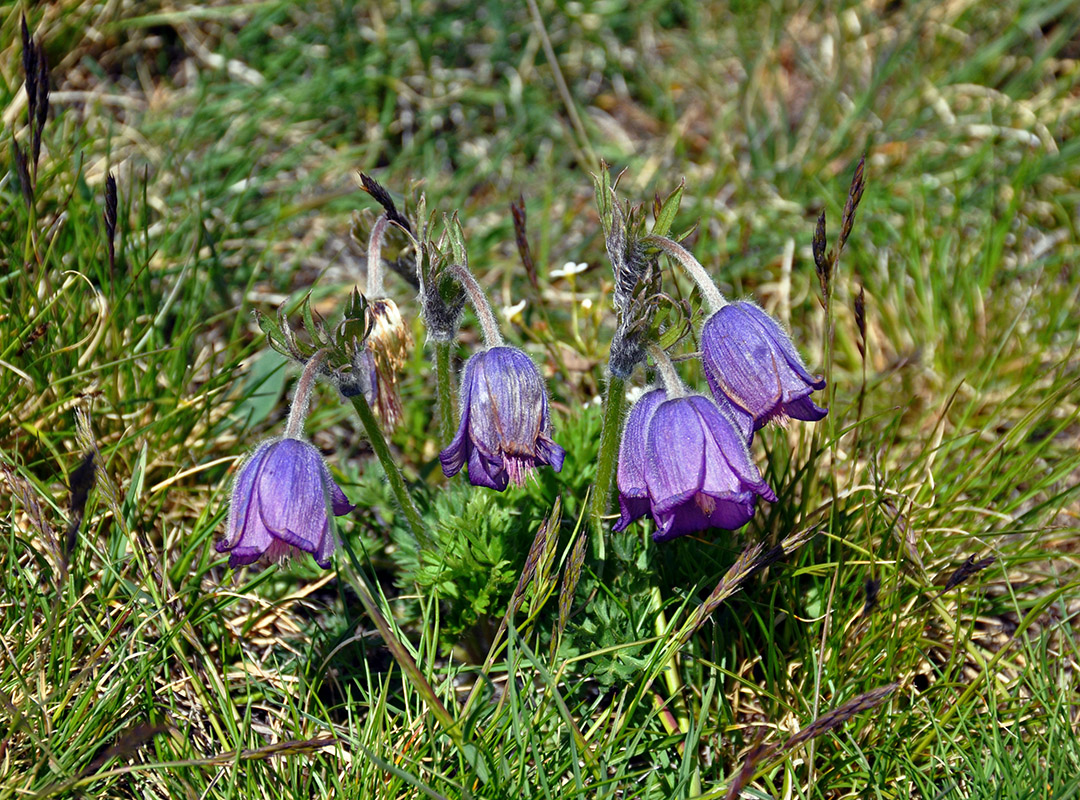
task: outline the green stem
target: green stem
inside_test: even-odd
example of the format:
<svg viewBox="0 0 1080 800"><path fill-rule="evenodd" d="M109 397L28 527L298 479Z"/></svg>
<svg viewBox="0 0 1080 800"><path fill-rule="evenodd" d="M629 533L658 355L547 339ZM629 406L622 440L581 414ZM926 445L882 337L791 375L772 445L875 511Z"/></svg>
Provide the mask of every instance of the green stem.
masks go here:
<svg viewBox="0 0 1080 800"><path fill-rule="evenodd" d="M404 513L409 526L418 543L424 547L432 547L433 543L428 533L418 510L409 493L401 472L392 455L372 410L361 393L350 399L363 424L373 449L380 461L396 498Z"/></svg>
<svg viewBox="0 0 1080 800"><path fill-rule="evenodd" d="M617 461L625 395L624 380L610 375L607 386L604 414L598 457L597 472L591 500L591 515L593 526L593 556L602 562L606 554L604 516L608 510Z"/></svg>
<svg viewBox="0 0 1080 800"><path fill-rule="evenodd" d="M457 425L456 414L456 405L453 392L451 364L451 355L452 341L435 341L435 363L440 440L443 447L448 447L456 432Z"/></svg>

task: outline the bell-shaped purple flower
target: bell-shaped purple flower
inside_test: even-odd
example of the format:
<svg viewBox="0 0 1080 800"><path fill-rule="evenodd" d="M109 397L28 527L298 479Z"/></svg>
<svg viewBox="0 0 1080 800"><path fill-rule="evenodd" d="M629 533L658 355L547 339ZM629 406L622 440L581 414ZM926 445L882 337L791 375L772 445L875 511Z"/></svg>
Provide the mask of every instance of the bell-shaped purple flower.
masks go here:
<svg viewBox="0 0 1080 800"><path fill-rule="evenodd" d="M708 398L697 395L666 400L664 390L656 390L645 395L631 411L624 434L617 477L622 515L614 530L622 530L633 520L649 512L658 526L653 540L662 541L709 528L737 529L747 523L753 515L757 495L774 502L777 498L752 461L742 432L733 420Z"/></svg>
<svg viewBox="0 0 1080 800"><path fill-rule="evenodd" d="M704 324L701 337L702 359L709 385L718 402L729 404L741 428L755 432L772 419L784 416L807 421L816 421L826 416L828 410L815 406L809 394L826 386L824 378L810 375L788 335L772 317L751 302L735 302L720 308Z"/></svg>
<svg viewBox="0 0 1080 800"><path fill-rule="evenodd" d="M469 479L472 484L503 491L510 482L523 486L528 473L538 465L549 465L558 473L561 469L566 452L550 438L550 415L544 382L533 360L521 350L507 346L495 346L474 355L466 362L461 388L460 426L453 440L439 455L444 473L448 477L456 475L467 462Z"/></svg>
<svg viewBox="0 0 1080 800"><path fill-rule="evenodd" d="M233 488L226 537L216 545L218 552L229 552L229 566L233 568L252 563L261 558L276 561L302 551L312 554L320 567L327 568L336 543L329 517L347 514L354 508L334 481L318 450L307 442L292 437L262 443L243 465Z"/></svg>

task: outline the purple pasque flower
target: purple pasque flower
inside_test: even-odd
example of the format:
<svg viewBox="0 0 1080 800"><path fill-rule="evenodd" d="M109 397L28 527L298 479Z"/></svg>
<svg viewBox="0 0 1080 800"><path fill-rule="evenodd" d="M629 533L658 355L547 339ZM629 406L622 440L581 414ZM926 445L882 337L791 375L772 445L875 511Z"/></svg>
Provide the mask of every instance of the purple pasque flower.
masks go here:
<svg viewBox="0 0 1080 800"><path fill-rule="evenodd" d="M702 360L709 385L718 402L727 402L742 428L757 431L772 419L787 417L808 421L817 421L827 415L827 409L816 407L809 394L826 386L824 378L810 374L788 335L775 320L755 304L746 301L727 304L711 315L704 324L701 336Z"/></svg>
<svg viewBox="0 0 1080 800"><path fill-rule="evenodd" d="M622 515L614 530L623 530L631 521L649 512L658 526L652 538L662 541L709 528L737 529L747 523L753 515L757 495L774 502L777 498L752 461L744 436L734 421L708 398L698 395L685 396L667 400L664 390L654 390L643 397L630 412L622 444L617 478Z"/></svg>
<svg viewBox="0 0 1080 800"><path fill-rule="evenodd" d="M539 465L547 465L560 472L566 452L550 438L550 415L544 382L535 364L529 356L519 349L507 346L495 346L475 354L466 363L461 387L460 426L452 442L439 456L445 476L452 477L467 463L469 482L503 492L509 482L522 486L530 471Z"/></svg>
<svg viewBox="0 0 1080 800"><path fill-rule="evenodd" d="M302 552L311 553L320 567L328 568L336 542L329 515L342 516L354 508L334 481L318 450L311 443L295 438L283 438L262 443L242 466L233 488L226 537L216 545L218 552L228 552L230 568L250 564L263 557L274 562Z"/></svg>

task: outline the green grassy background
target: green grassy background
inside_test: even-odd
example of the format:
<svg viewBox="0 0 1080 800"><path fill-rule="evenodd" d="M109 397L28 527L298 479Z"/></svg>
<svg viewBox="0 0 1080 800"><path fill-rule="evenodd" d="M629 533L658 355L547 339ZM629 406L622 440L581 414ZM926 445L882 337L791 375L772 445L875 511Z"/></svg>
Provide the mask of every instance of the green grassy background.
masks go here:
<svg viewBox="0 0 1080 800"><path fill-rule="evenodd" d="M0 475L4 500L0 522L0 798L723 797L739 782L745 797L1057 798L1080 794L1077 535L1080 530L1080 330L1077 226L1080 176L1080 16L1073 2L660 3L539 1L539 26L526 4L403 2L216 5L68 2L0 5ZM309 561L232 574L215 551L235 460L281 427L293 374L266 347L251 313L312 294L329 317L364 274L363 251L350 236L374 204L359 188L357 169L374 175L401 199L423 190L430 208L461 214L472 263L498 311L528 301L503 329L545 364L567 469L502 496L442 479L422 326L402 384L406 415L392 441L441 547L411 550L387 488L350 410L325 390L308 427L359 510L341 527L424 677L403 673L357 601L351 561L323 574ZM753 297L786 323L813 368L829 370L829 418L762 432L754 450L779 498L744 529L653 545L644 522L609 540L606 564L587 552L580 582L570 590L579 519L595 467L612 285L589 178L603 159L621 171L620 197L647 204L686 181L676 231L696 227L689 244L728 295ZM28 140L19 21L23 12L48 57L52 95L32 204L25 203L11 153ZM834 245L853 170L865 153L867 189L834 280L831 314L825 313L809 247L816 218L824 210ZM808 530L818 534L751 577L684 641L678 634L748 545L772 546ZM71 475L90 448L101 464L70 561L63 554ZM506 639L495 636L543 519L550 518L547 569L533 572ZM541 291L531 290L515 248L509 202L524 196ZM109 263L102 213L107 172L120 186L115 265ZM429 684L460 725L448 736L424 699ZM955 587L947 580L970 556L997 560ZM411 321L419 310L408 286L390 275L391 292ZM700 307L689 283L667 271L666 290ZM893 682L897 689L873 709L846 705ZM590 265L573 279L550 274L569 260ZM860 289L866 297L865 344L853 313ZM478 339L468 316L457 363ZM701 389L704 377L687 361L682 375Z"/></svg>

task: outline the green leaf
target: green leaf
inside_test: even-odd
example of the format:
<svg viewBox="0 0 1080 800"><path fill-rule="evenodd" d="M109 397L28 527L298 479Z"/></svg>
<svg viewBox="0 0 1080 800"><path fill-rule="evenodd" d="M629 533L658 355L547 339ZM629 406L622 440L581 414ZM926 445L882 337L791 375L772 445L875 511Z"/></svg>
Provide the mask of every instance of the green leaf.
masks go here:
<svg viewBox="0 0 1080 800"><path fill-rule="evenodd" d="M656 220L651 232L654 236L666 236L672 225L680 206L685 184L684 179L678 187L669 194L656 216Z"/></svg>

